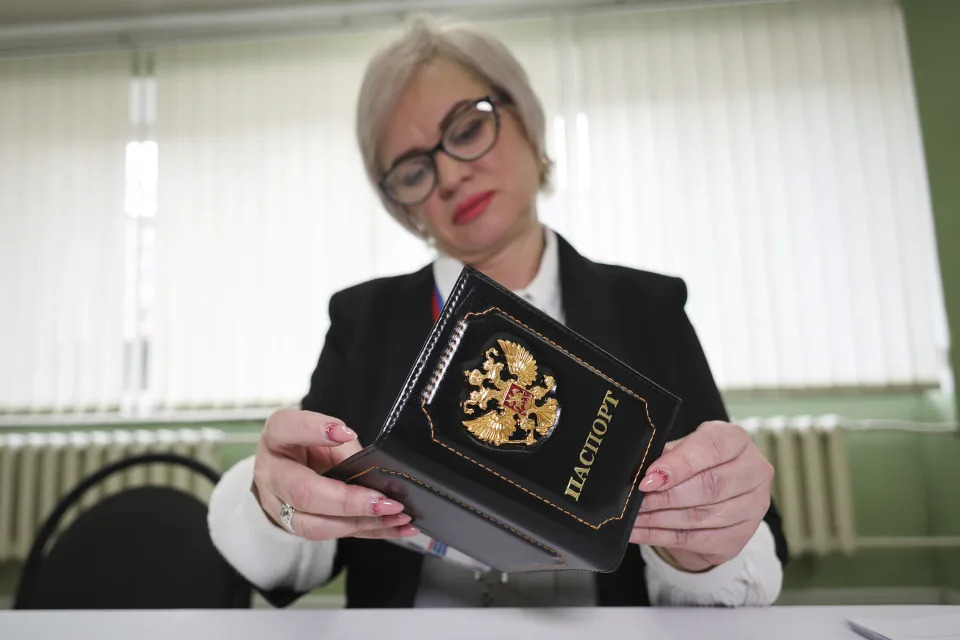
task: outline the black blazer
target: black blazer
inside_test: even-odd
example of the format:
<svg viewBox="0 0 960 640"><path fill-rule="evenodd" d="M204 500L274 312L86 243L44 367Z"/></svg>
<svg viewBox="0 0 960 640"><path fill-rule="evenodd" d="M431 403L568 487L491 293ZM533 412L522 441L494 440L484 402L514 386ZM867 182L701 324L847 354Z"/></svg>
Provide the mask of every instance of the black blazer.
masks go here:
<svg viewBox="0 0 960 640"><path fill-rule="evenodd" d="M558 236L562 298L567 325L682 399L682 410L670 438L685 436L704 421L729 418L696 335L684 311L687 290L682 279L588 261ZM331 324L302 408L340 418L359 434L360 443L373 442L432 325L432 297L435 285L430 265L412 274L370 281L333 294L329 305ZM345 568L347 607L412 607L419 581L422 556L384 541L345 538L338 541L336 571ZM636 545L629 545L624 561L615 572L597 575L598 597L602 605L649 605L641 555ZM786 563L786 544L777 512L772 506L765 517L775 536L778 557ZM265 595L275 604L284 605L299 595L278 590Z"/></svg>

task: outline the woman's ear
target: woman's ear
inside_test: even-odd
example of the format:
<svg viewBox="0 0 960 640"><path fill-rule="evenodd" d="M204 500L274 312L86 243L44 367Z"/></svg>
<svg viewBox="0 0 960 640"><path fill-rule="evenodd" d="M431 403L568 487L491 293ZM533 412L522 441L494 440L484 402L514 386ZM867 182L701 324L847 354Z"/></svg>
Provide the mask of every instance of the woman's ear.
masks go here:
<svg viewBox="0 0 960 640"><path fill-rule="evenodd" d="M412 211L408 208L406 208L406 214L411 224L421 238L429 244L432 242L432 237L427 226L420 215Z"/></svg>
<svg viewBox="0 0 960 640"><path fill-rule="evenodd" d="M550 186L550 182L553 166L553 162L546 154L542 154L539 159L539 171L540 187L547 190Z"/></svg>

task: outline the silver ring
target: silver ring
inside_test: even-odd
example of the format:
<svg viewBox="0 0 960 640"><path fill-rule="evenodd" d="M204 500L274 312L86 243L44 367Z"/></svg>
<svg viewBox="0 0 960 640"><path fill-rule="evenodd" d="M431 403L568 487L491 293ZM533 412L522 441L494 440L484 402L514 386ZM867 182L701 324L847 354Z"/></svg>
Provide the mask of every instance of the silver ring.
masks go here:
<svg viewBox="0 0 960 640"><path fill-rule="evenodd" d="M288 530L291 534L296 534L292 526L292 521L293 517L296 512L296 509L283 501L280 512L280 521L284 528Z"/></svg>

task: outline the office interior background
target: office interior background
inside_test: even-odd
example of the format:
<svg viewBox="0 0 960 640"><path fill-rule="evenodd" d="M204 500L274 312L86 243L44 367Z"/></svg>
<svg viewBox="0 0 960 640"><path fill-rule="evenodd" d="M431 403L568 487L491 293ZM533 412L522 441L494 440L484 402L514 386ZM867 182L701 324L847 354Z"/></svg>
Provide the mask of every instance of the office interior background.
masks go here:
<svg viewBox="0 0 960 640"><path fill-rule="evenodd" d="M778 470L775 489L794 554L786 573L781 604L960 602L960 449L955 388L960 334L960 82L960 4L949 0L686 0L378 1L159 0L155 2L39 0L0 3L0 551L0 607L8 603L26 550L46 510L84 470L130 451L168 447L199 455L222 469L251 452L266 415L304 395L325 335L329 294L365 279L415 270L432 259L432 249L390 220L365 178L354 136L354 106L364 66L376 48L396 35L413 12L475 21L502 38L524 65L548 113L548 153L555 163L552 188L540 198L540 218L592 259L682 276L689 287L688 309L733 417L750 430ZM341 586L336 583L305 598L300 606L337 606Z"/></svg>

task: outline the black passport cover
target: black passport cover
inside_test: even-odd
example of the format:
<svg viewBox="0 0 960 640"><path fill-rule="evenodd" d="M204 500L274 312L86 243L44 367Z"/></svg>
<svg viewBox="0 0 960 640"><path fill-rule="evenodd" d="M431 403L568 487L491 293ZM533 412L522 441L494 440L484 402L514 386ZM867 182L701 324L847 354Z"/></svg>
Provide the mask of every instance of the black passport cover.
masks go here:
<svg viewBox="0 0 960 640"><path fill-rule="evenodd" d="M469 266L461 274L375 441L327 473L330 477L370 487L402 502L418 528L436 539L503 572L576 569L612 572L621 562L643 495L636 487L650 463L661 454L681 400Z"/></svg>

